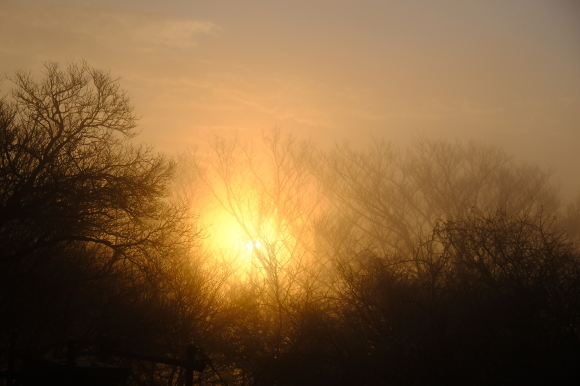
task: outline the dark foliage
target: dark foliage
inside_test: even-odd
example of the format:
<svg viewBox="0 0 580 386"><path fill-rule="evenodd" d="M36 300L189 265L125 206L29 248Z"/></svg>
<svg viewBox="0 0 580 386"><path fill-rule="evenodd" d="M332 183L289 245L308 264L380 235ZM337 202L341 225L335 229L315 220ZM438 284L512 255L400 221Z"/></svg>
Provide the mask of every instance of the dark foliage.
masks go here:
<svg viewBox="0 0 580 386"><path fill-rule="evenodd" d="M182 350L193 339L191 328L197 320L191 312L184 311L183 301L191 308L200 302L199 273L186 257L192 235L184 225L182 211L165 199L174 164L145 146L135 145L132 141L136 120L128 98L117 82L105 72L90 67L85 63L73 64L64 69L54 63L46 63L44 80L36 82L29 73L19 72L11 79L14 85L12 93L0 102L0 340L6 348L8 336L17 334L19 350L35 355L62 355L67 339L74 335L81 350L98 351L106 334L109 344L121 348L161 353Z"/></svg>
<svg viewBox="0 0 580 386"><path fill-rule="evenodd" d="M490 385L571 384L580 381L580 254L572 242L578 239L578 205L571 205L561 223L555 220L559 202L548 175L537 168L513 167L506 154L475 145L463 147L422 140L406 159L380 141L368 155L343 146L320 158L311 146L282 138L277 130L267 141L272 170L254 163L254 153L237 142L215 142L216 161L211 169L226 191L224 198L197 164L200 179L252 239L263 236L265 249L253 251L256 263L246 279L228 280L229 268L209 264L191 249L198 237L185 214L187 210L167 198L175 164L132 141L136 120L126 95L109 75L82 63L63 68L48 62L44 79L38 83L22 71L11 79L15 90L0 102L0 345L6 348L9 336L16 334L18 350L38 356L61 356L68 337L76 336L79 350L94 351L106 347L178 358L191 341L202 347L208 368L200 377L199 384L279 385ZM132 385L184 384L184 371L175 366L133 361ZM268 241L266 229L270 221L276 225ZM271 175L268 180L259 173L266 168Z"/></svg>
<svg viewBox="0 0 580 386"><path fill-rule="evenodd" d="M321 356L341 364L323 384L409 385L462 384L569 384L579 379L580 347L580 259L562 233L558 232L544 216L527 214L512 216L500 211L489 215L473 211L466 219L438 223L429 241L421 245L411 258L405 260L398 257L379 257L369 253L362 253L352 262L339 264L343 285L337 305L339 313L332 322L335 326L321 334L326 340L326 349L341 353L340 358L334 358L312 346Z"/></svg>

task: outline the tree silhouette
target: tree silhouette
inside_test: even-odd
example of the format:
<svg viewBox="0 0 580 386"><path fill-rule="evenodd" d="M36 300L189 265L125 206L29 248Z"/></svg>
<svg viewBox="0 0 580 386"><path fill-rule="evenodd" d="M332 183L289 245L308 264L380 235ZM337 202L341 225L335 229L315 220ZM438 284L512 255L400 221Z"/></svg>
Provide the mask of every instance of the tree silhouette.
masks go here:
<svg viewBox="0 0 580 386"><path fill-rule="evenodd" d="M369 249L380 255L389 255L393 250L403 254L413 250L419 239L429 234L439 219L461 218L473 207L482 209L500 207L516 214L532 205L546 213L555 213L559 207L558 193L550 179L550 173L535 167L515 164L506 153L495 148L473 143L469 144L453 143L418 138L405 154L383 140L376 140L368 149L356 150L347 145L338 146L322 155L322 164L317 167L319 180L333 210L325 214L326 222L321 223L320 229L335 253L353 256L362 250Z"/></svg>
<svg viewBox="0 0 580 386"><path fill-rule="evenodd" d="M126 251L152 240L156 236L155 229L150 227L150 221L158 221L159 199L170 176L173 165L147 148L135 146L127 142L133 135L136 120L127 96L107 73L89 67L86 63L73 64L63 71L57 63L46 63L46 79L36 83L28 73L20 72L11 79L15 85L10 101L3 100L4 119L1 147L1 235L3 245L10 246L2 250L2 260L20 260L44 248L72 241L90 243L110 249L110 262L123 256Z"/></svg>
<svg viewBox="0 0 580 386"><path fill-rule="evenodd" d="M385 381L394 384L570 384L580 376L575 363L580 357L580 342L578 338L580 273L580 258L564 234L555 227L552 220L541 213L524 212L519 214L509 214L501 209L485 213L474 210L463 218L439 222L428 240L420 245L411 256L392 258L367 253L353 264L339 266L344 283L341 291L340 322L358 338L359 343L334 337L334 341L355 357L365 357L357 365L361 384L380 384Z"/></svg>
<svg viewBox="0 0 580 386"><path fill-rule="evenodd" d="M142 321L154 320L154 316L144 317L148 310L142 306L160 296L159 283L177 253L188 241L180 209L163 199L175 165L147 147L132 144L136 119L127 95L107 72L93 68L82 62L63 68L56 63L45 63L45 77L37 82L30 73L20 71L10 78L14 86L11 93L0 101L0 246L0 309L2 331L17 329L30 347L40 347L72 333L94 335L99 328L121 319L118 310L141 310Z"/></svg>
<svg viewBox="0 0 580 386"><path fill-rule="evenodd" d="M206 158L181 159L194 173L195 194L189 185L176 190L175 163L133 142L136 118L126 94L108 73L79 62L65 67L47 62L43 80L37 81L26 71L12 76L13 91L0 101L0 342L4 346L11 332L18 332L18 347L38 354L55 355L70 334L76 336L81 347L97 348L103 333L115 347L164 355L182 352L186 343L196 342L214 361L199 383L254 385L498 384L565 383L580 376L576 365L580 356L580 258L577 251L579 200L569 205L563 217L550 173L535 167L516 165L503 151L479 145L419 140L405 153L379 140L366 150L356 150L345 144L325 153L277 130L263 136L262 146L238 140L215 139ZM221 256L199 238L197 218L213 214L217 206L241 232L242 252L251 257L247 274L227 276L243 261ZM134 384L183 384L183 371L144 363L134 366ZM184 200L193 196L197 200L192 208ZM227 233L216 240L227 243ZM203 231L211 238L212 226Z"/></svg>
<svg viewBox="0 0 580 386"><path fill-rule="evenodd" d="M489 384L525 380L520 369L527 369L541 380L558 373L546 358L574 349L574 332L559 333L577 318L567 310L574 309L578 256L571 251L567 236L558 232L559 220L547 221L559 212L559 200L549 173L535 167L516 165L504 151L480 145L418 140L406 154L379 140L368 150L354 150L345 144L327 152L317 152L276 131L264 137L264 149L239 140L215 139L210 157L195 164L197 177L207 185L210 196L231 214L250 240L258 236L283 248L258 251L255 277L262 279L237 283L224 293L221 352L232 384L362 384ZM481 271L469 270L479 251L492 248ZM489 330L491 321L507 337L498 340ZM510 272L503 278L489 276L486 270ZM281 234L288 236L286 244L267 237ZM498 245L512 245L514 249L503 256ZM562 368L562 380L574 373L567 365ZM276 232L268 234L267 221L274 219ZM557 289L559 294L546 297L539 294ZM570 363L575 354L560 355ZM477 296L490 300L484 308ZM524 342L533 342L543 349L532 348ZM511 363L520 371L508 372ZM539 338L543 328L550 333ZM519 290L517 298L508 297Z"/></svg>

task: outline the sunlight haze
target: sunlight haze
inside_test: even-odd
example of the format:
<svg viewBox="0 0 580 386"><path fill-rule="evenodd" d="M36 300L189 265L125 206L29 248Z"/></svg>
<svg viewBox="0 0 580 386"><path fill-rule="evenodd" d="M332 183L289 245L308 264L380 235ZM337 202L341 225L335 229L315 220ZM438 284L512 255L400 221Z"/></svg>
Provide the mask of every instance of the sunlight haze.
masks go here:
<svg viewBox="0 0 580 386"><path fill-rule="evenodd" d="M140 118L140 138L164 152L179 152L195 146L203 148L214 135L257 135L276 127L324 146L347 140L358 146L377 136L404 145L414 136L466 141L473 140L500 146L520 160L554 168L566 195L572 195L580 186L576 168L580 161L580 13L580 4L574 0L486 1L278 1L90 1L19 1L1 0L0 12L4 19L0 26L0 71L8 75L19 69L41 70L43 61L69 62L84 59L93 66L110 70L128 91Z"/></svg>
<svg viewBox="0 0 580 386"><path fill-rule="evenodd" d="M580 0L0 0L0 379L0 385L42 385L49 380L62 385L218 386L535 385L580 385Z"/></svg>

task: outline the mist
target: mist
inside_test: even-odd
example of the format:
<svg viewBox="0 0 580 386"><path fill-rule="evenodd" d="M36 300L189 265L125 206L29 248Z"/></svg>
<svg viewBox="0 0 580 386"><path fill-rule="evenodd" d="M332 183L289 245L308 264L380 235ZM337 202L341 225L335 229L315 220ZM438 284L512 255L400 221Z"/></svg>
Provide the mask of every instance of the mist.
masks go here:
<svg viewBox="0 0 580 386"><path fill-rule="evenodd" d="M580 10L574 1L488 2L479 5L447 0L436 5L426 2L367 2L363 5L346 2L296 2L273 5L258 1L228 3L168 1L161 5L154 2L33 1L17 2L4 0L0 6L5 19L0 31L3 41L0 62L6 75L24 67L41 72L43 60L66 62L85 59L98 68L108 69L121 78L137 107L143 139L163 151L178 153L194 146L203 146L215 135L257 135L277 127L326 146L346 140L366 147L374 136L405 145L417 134L436 139L475 141L501 147L521 161L553 167L568 198L574 196L580 183L573 167L580 162L575 146L579 142L580 56L578 45Z"/></svg>
<svg viewBox="0 0 580 386"><path fill-rule="evenodd" d="M573 1L431 2L333 1L288 2L142 1L5 1L0 1L0 72L4 73L0 89L0 376L8 383L40 384L48 378L79 384L160 385L201 385L560 384L577 382L580 353L580 181L578 173L580 134L580 7Z"/></svg>

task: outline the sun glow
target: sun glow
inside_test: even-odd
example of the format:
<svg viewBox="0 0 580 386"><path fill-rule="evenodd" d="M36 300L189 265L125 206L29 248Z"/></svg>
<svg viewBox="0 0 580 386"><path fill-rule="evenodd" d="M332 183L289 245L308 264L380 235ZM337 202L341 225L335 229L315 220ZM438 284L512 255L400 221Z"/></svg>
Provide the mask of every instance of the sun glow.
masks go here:
<svg viewBox="0 0 580 386"><path fill-rule="evenodd" d="M221 261L236 273L238 278L247 277L262 271L264 260L272 249L266 246L277 244L278 237L274 226L270 223L262 221L259 225L248 223L241 224L237 218L224 210L217 209L203 217L203 226L205 230L204 248L213 258Z"/></svg>
<svg viewBox="0 0 580 386"><path fill-rule="evenodd" d="M251 252L252 251L255 249L259 249L263 246L262 245L261 241L257 239L252 239L254 240L248 240L247 244L246 245L247 250Z"/></svg>

